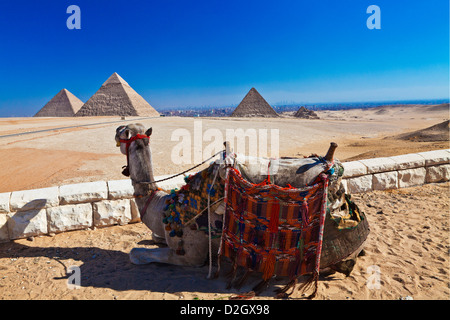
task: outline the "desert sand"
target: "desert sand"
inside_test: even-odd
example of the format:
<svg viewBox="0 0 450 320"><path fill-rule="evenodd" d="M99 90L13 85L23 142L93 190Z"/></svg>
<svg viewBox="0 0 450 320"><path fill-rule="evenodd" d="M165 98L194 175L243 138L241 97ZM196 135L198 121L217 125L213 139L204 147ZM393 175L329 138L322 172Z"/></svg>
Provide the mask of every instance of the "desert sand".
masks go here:
<svg viewBox="0 0 450 320"><path fill-rule="evenodd" d="M217 280L207 280L208 266L193 268L159 265L135 266L128 261L128 252L134 247L153 247L151 233L142 223L100 229L76 231L0 244L0 299L214 299L227 299L238 291L225 289L226 280L223 274ZM364 256L360 257L351 275L334 274L320 279L317 299L440 299L450 299L449 258L449 182L419 187L354 195L354 199L367 216L371 229ZM309 120L282 118L277 119L209 118L172 118L138 119L147 127L153 127L151 142L156 175L176 173L193 165L173 165L170 152L179 141L171 141L171 134L175 129L184 128L192 133L195 121L201 120L202 129L217 128L224 132L228 128L278 129L280 137L280 156L297 156L325 153L331 141L339 143L336 156L340 161L386 156L448 148L450 141L420 141L403 138L405 134L424 129L449 119L448 109L418 107L384 107L365 110L327 111L317 112L320 120ZM124 179L120 172L126 160L115 145L114 138L116 126L137 121L131 117L123 121L118 117L96 117L92 118L26 118L0 119L0 136L49 129L49 131L0 138L0 192L38 188L73 183L101 180ZM68 289L66 271L73 265L81 268L81 288L74 290ZM272 299L274 288L284 284L283 279L274 279L272 286L255 299ZM379 271L379 286L367 285L373 279L375 270ZM249 290L258 280L253 277L241 291ZM295 292L291 298L302 298L301 293Z"/></svg>

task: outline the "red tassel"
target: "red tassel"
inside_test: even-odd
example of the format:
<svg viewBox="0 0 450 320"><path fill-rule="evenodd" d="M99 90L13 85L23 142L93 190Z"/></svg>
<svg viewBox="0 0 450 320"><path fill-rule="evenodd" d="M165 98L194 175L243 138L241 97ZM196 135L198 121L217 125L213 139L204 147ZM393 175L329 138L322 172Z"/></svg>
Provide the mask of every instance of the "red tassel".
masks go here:
<svg viewBox="0 0 450 320"><path fill-rule="evenodd" d="M270 233L276 233L278 232L279 218L279 210L280 210L278 201L272 203L272 208L270 220L269 225L269 229Z"/></svg>
<svg viewBox="0 0 450 320"><path fill-rule="evenodd" d="M275 266L276 260L275 256L273 253L269 253L269 254L263 263L264 263L263 268L263 279L264 281L268 281L273 275L275 270Z"/></svg>
<svg viewBox="0 0 450 320"><path fill-rule="evenodd" d="M307 226L309 223L308 217L309 211L308 205L306 200L304 201L303 201L301 210L303 223L304 226Z"/></svg>

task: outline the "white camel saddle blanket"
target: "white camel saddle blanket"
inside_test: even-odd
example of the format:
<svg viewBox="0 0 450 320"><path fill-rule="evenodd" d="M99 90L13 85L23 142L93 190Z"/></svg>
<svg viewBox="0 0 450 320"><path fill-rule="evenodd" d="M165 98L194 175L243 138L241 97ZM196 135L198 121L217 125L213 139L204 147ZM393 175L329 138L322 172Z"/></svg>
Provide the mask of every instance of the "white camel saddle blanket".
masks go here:
<svg viewBox="0 0 450 320"><path fill-rule="evenodd" d="M281 187L288 187L290 186L298 188L311 185L320 174L328 169L328 163L321 157L315 156L307 158L294 158L274 159L262 157L255 157L236 154L234 157L234 167L238 169L243 178L255 184L257 184L269 179L271 183Z"/></svg>

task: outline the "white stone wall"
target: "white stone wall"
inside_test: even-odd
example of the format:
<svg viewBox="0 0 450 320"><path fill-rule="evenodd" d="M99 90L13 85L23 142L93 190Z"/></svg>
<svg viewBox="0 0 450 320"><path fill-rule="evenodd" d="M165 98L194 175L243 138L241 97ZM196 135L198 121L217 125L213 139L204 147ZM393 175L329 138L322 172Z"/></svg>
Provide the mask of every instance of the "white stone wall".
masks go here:
<svg viewBox="0 0 450 320"><path fill-rule="evenodd" d="M408 154L390 157L386 157L347 162L343 163L344 169L344 181L347 187L347 192L352 193L359 193L374 190L381 190L394 189L422 185L426 183L442 182L450 180L450 149L446 149L412 154Z"/></svg>
<svg viewBox="0 0 450 320"><path fill-rule="evenodd" d="M109 181L101 181L30 190L0 193L0 242L8 241L16 239L88 228L127 224L140 221L138 209L133 197L133 187L129 179ZM343 163L344 169L344 183L348 193L359 193L374 190L394 189L450 180L450 149L389 157L378 158L347 162ZM180 176L157 184L163 189L168 190L181 187L184 183L184 177ZM155 177L156 180L163 179L170 175Z"/></svg>
<svg viewBox="0 0 450 320"><path fill-rule="evenodd" d="M97 227L102 227L139 222L140 216L133 196L134 190L130 179L123 180L103 181L66 185L56 187L0 193L0 242L29 237ZM184 183L184 177L180 176L157 184L163 189L168 190L181 187ZM170 175L155 177L156 180L163 179Z"/></svg>

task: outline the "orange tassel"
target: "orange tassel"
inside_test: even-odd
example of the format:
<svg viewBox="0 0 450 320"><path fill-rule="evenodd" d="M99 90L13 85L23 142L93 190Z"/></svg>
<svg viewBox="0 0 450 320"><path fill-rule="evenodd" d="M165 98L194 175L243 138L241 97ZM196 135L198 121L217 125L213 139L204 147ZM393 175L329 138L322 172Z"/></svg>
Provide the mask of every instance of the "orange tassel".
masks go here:
<svg viewBox="0 0 450 320"><path fill-rule="evenodd" d="M275 256L273 253L269 253L264 262L263 269L263 280L267 281L268 280L273 276L275 270L275 266L276 260Z"/></svg>

